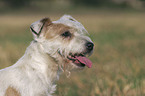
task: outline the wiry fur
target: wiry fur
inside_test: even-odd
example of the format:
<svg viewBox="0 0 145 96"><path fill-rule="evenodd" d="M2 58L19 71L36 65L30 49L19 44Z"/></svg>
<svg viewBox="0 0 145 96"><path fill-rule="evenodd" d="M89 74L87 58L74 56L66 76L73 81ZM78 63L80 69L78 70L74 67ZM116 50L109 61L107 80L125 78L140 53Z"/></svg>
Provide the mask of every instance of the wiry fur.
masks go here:
<svg viewBox="0 0 145 96"><path fill-rule="evenodd" d="M9 93L6 93L8 88L12 88L14 90L22 96L51 96L54 92L56 90L56 86L55 81L59 79L59 74L66 69L68 70L66 71L70 71L74 69L83 69L73 64L67 58L67 57L71 52L71 54L80 53L84 53L85 51L85 43L89 41L90 42L92 42L90 38L86 35L87 32L83 25L70 16L68 15L64 15L60 20L51 22L49 18L45 18L36 22L34 22L31 26L31 30L33 34L34 38L30 45L27 49L23 57L22 57L13 65L4 69L0 70L0 96L7 96L5 95ZM72 36L71 38L64 38L60 36L63 32L68 30L71 32Z"/></svg>

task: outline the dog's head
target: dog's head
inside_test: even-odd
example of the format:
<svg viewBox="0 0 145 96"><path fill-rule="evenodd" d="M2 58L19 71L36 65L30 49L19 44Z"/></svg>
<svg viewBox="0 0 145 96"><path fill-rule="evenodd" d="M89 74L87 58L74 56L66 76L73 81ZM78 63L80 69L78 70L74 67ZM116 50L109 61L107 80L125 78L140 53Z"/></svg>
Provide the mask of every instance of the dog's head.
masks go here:
<svg viewBox="0 0 145 96"><path fill-rule="evenodd" d="M94 45L91 40L87 35L88 35L88 33L82 24L80 23L72 17L68 15L65 15L56 21L52 21L48 18L45 18L35 22L30 26L30 28L34 36L35 41L39 42L42 46L44 50L45 54L46 53L57 61L57 62L63 69L68 68L71 70L74 69L78 68L81 69L85 67L86 66L90 68L92 65L91 61L85 56L89 55L88 56L92 54Z"/></svg>

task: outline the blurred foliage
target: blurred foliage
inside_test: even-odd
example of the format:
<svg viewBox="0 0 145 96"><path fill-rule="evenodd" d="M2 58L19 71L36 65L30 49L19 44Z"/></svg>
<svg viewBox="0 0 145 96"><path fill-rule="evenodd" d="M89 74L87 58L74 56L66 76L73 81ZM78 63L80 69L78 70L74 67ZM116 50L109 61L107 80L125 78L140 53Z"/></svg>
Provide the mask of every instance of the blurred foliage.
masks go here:
<svg viewBox="0 0 145 96"><path fill-rule="evenodd" d="M105 5L110 5L115 4L111 1L113 0L72 0L74 4L79 5L93 6L97 7Z"/></svg>
<svg viewBox="0 0 145 96"><path fill-rule="evenodd" d="M6 5L11 7L14 8L22 7L30 5L30 1L32 0L3 0L3 1Z"/></svg>
<svg viewBox="0 0 145 96"><path fill-rule="evenodd" d="M138 8L136 9L141 8L143 8L145 6L144 2L145 3L144 1L145 1L145 0L76 0L72 0L75 5L82 5L90 7L104 7L115 8L113 7L120 8Z"/></svg>
<svg viewBox="0 0 145 96"><path fill-rule="evenodd" d="M49 5L49 4L53 6L54 9L56 7L54 7L57 3L58 5L61 4L68 7L73 6L73 7L78 6L93 7L104 7L113 8L111 7L115 8L113 7L120 8L144 8L145 4L145 0L0 0L1 1L0 4L3 2L4 2L6 6L13 8L28 7L26 6L32 7L33 5L36 6L34 5L41 7L39 6L43 7L41 6L46 6L46 4ZM48 6L47 6L48 8L50 7ZM68 2L70 3L65 3ZM37 5L36 3L37 1Z"/></svg>

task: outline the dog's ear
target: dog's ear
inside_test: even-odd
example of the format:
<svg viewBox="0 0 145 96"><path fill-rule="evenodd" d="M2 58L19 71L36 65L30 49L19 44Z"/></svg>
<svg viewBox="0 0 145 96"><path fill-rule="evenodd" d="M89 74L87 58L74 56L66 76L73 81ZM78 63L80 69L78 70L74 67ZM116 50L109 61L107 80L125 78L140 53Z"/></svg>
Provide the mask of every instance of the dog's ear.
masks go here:
<svg viewBox="0 0 145 96"><path fill-rule="evenodd" d="M53 22L48 18L44 18L31 24L30 29L34 37L35 38L41 37L40 36L43 32L44 31L45 31L47 26L48 26Z"/></svg>

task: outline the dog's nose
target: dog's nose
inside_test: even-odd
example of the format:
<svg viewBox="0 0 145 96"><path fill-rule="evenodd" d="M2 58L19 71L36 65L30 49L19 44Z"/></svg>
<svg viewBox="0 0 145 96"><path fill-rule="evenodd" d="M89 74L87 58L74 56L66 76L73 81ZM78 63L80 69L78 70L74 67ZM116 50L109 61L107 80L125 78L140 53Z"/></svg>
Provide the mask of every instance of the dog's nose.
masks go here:
<svg viewBox="0 0 145 96"><path fill-rule="evenodd" d="M88 51L92 51L94 46L95 45L91 42L87 42L86 44L86 48Z"/></svg>

